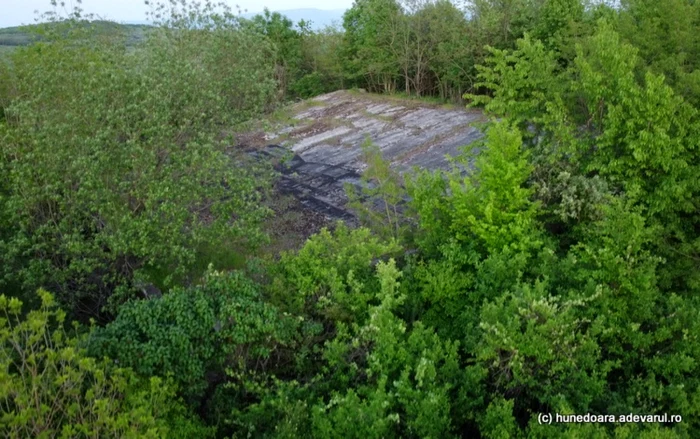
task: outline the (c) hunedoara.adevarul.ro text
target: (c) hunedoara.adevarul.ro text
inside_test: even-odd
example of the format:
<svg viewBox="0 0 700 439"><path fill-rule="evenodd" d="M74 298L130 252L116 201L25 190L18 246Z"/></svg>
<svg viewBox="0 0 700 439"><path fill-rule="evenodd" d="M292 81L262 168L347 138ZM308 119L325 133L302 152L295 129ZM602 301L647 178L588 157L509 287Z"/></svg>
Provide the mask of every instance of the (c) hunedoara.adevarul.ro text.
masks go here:
<svg viewBox="0 0 700 439"><path fill-rule="evenodd" d="M678 423L682 422L682 416L665 414L661 415L649 415L627 414L615 415L585 414L582 415L578 414L540 413L538 419L539 424L568 423L660 423L664 424L669 423Z"/></svg>

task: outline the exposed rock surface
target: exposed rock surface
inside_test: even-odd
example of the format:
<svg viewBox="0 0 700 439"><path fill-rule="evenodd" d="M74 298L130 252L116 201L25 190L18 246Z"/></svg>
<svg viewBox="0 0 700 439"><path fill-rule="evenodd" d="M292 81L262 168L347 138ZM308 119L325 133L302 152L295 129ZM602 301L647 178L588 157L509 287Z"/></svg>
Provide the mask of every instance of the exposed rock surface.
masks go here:
<svg viewBox="0 0 700 439"><path fill-rule="evenodd" d="M344 188L345 183L358 184L363 167L361 146L367 137L381 149L383 157L391 162L391 166L403 173L415 167L425 169L445 169L450 166L446 156L458 155L462 147L470 145L482 135L473 123L485 120L480 111L432 105L416 101L342 91L337 91L297 104L290 108L289 118L265 134L264 141L269 146L257 150L256 154L275 158L282 174L281 189L296 195L303 204L332 218L350 220L353 216L345 210L346 199Z"/></svg>

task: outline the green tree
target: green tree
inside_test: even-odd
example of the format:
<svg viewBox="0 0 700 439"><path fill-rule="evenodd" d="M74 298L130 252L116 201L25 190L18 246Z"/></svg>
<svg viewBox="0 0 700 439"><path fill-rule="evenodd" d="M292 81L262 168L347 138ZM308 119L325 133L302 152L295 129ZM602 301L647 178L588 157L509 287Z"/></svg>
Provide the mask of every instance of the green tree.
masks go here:
<svg viewBox="0 0 700 439"><path fill-rule="evenodd" d="M549 49L554 51L559 55L560 59L569 60L573 59L574 55L575 44L585 30L584 15L584 3L580 0L545 0L538 10L536 22L531 31L533 37L542 41Z"/></svg>
<svg viewBox="0 0 700 439"><path fill-rule="evenodd" d="M309 66L310 72L296 82L294 86L295 92L302 97L308 97L345 88L346 81L343 70L343 61L341 57L344 35L341 28L329 26L321 30L308 34L303 41L303 52L305 56L305 63Z"/></svg>
<svg viewBox="0 0 700 439"><path fill-rule="evenodd" d="M277 12L271 12L266 8L262 14L258 14L253 17L248 25L255 31L263 35L272 43L276 50L275 69L275 76L280 88L280 97L283 98L294 84L303 74L303 41L306 35L302 32L295 30L293 21Z"/></svg>
<svg viewBox="0 0 700 439"><path fill-rule="evenodd" d="M72 336L64 329L65 312L58 310L51 294L40 290L41 308L22 316L22 303L17 299L0 296L0 404L1 410L0 431L8 438L43 437L187 437L191 435L210 437L212 432L190 416L175 395L176 388L171 381L158 378L140 379L129 369L118 367L109 359L99 360L88 357L81 345L84 338Z"/></svg>
<svg viewBox="0 0 700 439"><path fill-rule="evenodd" d="M345 391L334 393L329 402L313 407L313 427L316 437L361 437L372 436L449 437L453 435L450 417L451 392L460 379L457 363L457 344L443 341L431 330L418 323L409 331L405 324L396 314L396 310L405 299L400 290L399 278L402 274L396 268L394 259L377 265L377 274L382 288L376 293L381 303L371 308L368 324L352 329L355 334L343 333L327 345L329 363L332 368L335 363L347 361L341 343L349 343L354 349L370 346L365 358L357 358L350 369L364 368L363 376L367 378L367 384Z"/></svg>
<svg viewBox="0 0 700 439"><path fill-rule="evenodd" d="M309 239L301 250L295 253L286 253L281 256L280 264L272 269L273 278L269 289L271 300L284 310L296 315L304 314L318 318L328 319L328 323L361 321L366 317L369 303L372 299L371 286L376 283L371 263L400 251L400 246L394 241L386 242L373 235L368 228L351 229L339 222L332 234L327 228Z"/></svg>
<svg viewBox="0 0 700 439"><path fill-rule="evenodd" d="M400 240L406 232L407 228L402 217L404 208L400 205L406 201L406 195L403 189L400 173L391 168L391 163L383 159L380 148L367 138L362 145L363 157L366 167L362 173L360 189L350 184L345 185L349 200L349 206L358 214L363 225L369 228L384 238Z"/></svg>
<svg viewBox="0 0 700 439"><path fill-rule="evenodd" d="M435 86L440 97L447 100L460 100L464 92L473 86L475 78L474 63L474 41L470 41L470 33L469 24L463 11L459 10L452 2L445 0L438 0L425 6L420 12L428 23L428 27L418 30L424 33L429 42L429 50L430 60L428 67L434 77Z"/></svg>
<svg viewBox="0 0 700 439"><path fill-rule="evenodd" d="M700 21L700 6L697 2L684 0L665 0L659 1L637 0L626 0L621 3L621 10L617 28L624 39L639 49L639 55L646 67L658 74L662 74L677 93L696 105L700 102L700 63L700 38L697 31Z"/></svg>
<svg viewBox="0 0 700 439"><path fill-rule="evenodd" d="M344 69L349 80L361 85L365 85L373 91L393 92L396 88L396 79L398 75L398 60L391 50L391 43L396 31L402 20L402 12L398 3L394 0L356 0L353 5L345 14L343 20L343 27L345 31L343 54L346 63Z"/></svg>
<svg viewBox="0 0 700 439"><path fill-rule="evenodd" d="M698 190L696 175L698 138L700 134L697 110L674 93L661 76L648 72L641 78L637 74L638 59L635 48L624 43L608 23L600 22L598 32L578 45L576 58L570 70L562 71L553 67L553 55L538 44L524 40L522 49L513 53L498 52L482 75L486 86L494 90L493 98L487 98L487 109L519 121L523 127L529 123L530 138L539 155L542 166L551 166L554 162L564 172L587 179L603 178L613 193L621 192L647 209L646 216L662 225L665 238L659 240L659 250L668 260L668 277L665 282L696 287L698 281L688 272L697 251L696 219L694 215ZM563 174L541 170L535 174L549 178L558 178ZM551 180L536 182L541 187L554 188L559 184ZM670 249L678 244L684 249L679 254ZM518 72L539 73L519 76ZM559 195L550 200L560 200Z"/></svg>
<svg viewBox="0 0 700 439"><path fill-rule="evenodd" d="M237 243L241 249L264 238L257 224L267 212L260 201L269 185L269 174L240 153L226 151L227 142L220 137L222 129L264 111L275 91L269 44L259 36L241 31L235 19L206 10L193 9L187 19L172 19L150 33L144 45L129 52L117 37L98 38L79 15L49 25L44 40L12 53L12 67L17 95L6 109L9 119L0 129L3 142L2 167L7 178L3 183L2 228L11 232L0 244L3 275L6 280L23 283L26 292L43 285L55 291L60 301L81 316L99 316L113 296L115 304L132 294L135 276L167 288L190 273L199 246L213 241Z"/></svg>
<svg viewBox="0 0 700 439"><path fill-rule="evenodd" d="M469 4L469 11L472 17L472 23L478 30L481 39L481 44L487 44L500 49L512 48L516 40L522 37L527 30L533 25L536 5L542 4L542 0L531 2L524 0L475 0Z"/></svg>
<svg viewBox="0 0 700 439"><path fill-rule="evenodd" d="M542 403L554 411L632 412L661 413L678 409L691 414L698 410L691 397L697 389L692 358L697 347L690 315L698 311L695 295L698 284L693 270L697 237L695 206L698 192L695 177L697 158L697 111L665 85L663 77L647 72L640 76L636 48L622 42L610 24L601 21L595 34L577 44L575 60L565 70L555 66L555 53L529 37L519 42L517 51L497 51L481 76L494 95L483 100L491 111L518 121L530 134L526 140L534 159L534 171L528 183L543 202L541 220L556 244L529 261L526 273L542 277L534 285L557 306L548 319L538 311L535 326L543 329L551 318L558 322L551 327L570 327L571 341L556 340L557 349L542 349L549 343L533 333L515 342L525 331L522 325L510 331L483 325L493 318L503 319L534 314L492 308L492 303L482 308L482 326L515 346L507 356L502 345L489 353L494 366L537 346L535 351L514 363L519 368L531 361L540 361L570 343L576 352L588 351L587 356L555 359L541 370L554 370L573 362L578 372L559 370L571 382L588 382L567 390L565 383L556 384L559 393L547 396L550 389L518 388L510 412L522 425ZM653 430L619 434L693 435L695 423L684 423L665 433ZM505 368L499 378L512 383L516 372ZM492 283L499 271L482 271L478 275ZM493 408L499 413L509 405L501 401ZM506 421L501 430L511 432L512 425ZM535 375L538 365L522 377ZM489 335L478 346L488 346ZM543 376L538 382L553 382ZM568 301L574 308L561 307ZM532 431L538 430L530 420Z"/></svg>
<svg viewBox="0 0 700 439"><path fill-rule="evenodd" d="M503 291L514 287L531 269L546 241L537 220L538 206L530 200L533 191L525 186L532 169L527 160L527 152L523 150L519 131L506 123L498 123L489 129L484 147L474 164L474 172L466 176L459 166L450 175L431 178L423 175L409 184L409 193L413 207L419 216L420 231L416 233L423 257L413 271L414 281L426 307L424 321L431 324L441 335L458 340L468 339L466 346L473 347L479 324L479 316L476 311L485 298L499 296ZM473 166L465 156L463 166Z"/></svg>
<svg viewBox="0 0 700 439"><path fill-rule="evenodd" d="M225 274L212 271L206 275L203 285L189 289L177 288L160 299L132 301L122 306L116 319L104 327L96 329L90 336L90 353L94 356L107 356L118 361L120 365L132 368L142 376L172 376L184 395L196 406L206 391L213 392L218 383L208 383L208 377L225 377L225 369L235 370L243 379L248 374L265 373L267 369L260 364L269 362L272 350L291 341L295 323L279 314L275 308L263 302L254 284L238 273Z"/></svg>

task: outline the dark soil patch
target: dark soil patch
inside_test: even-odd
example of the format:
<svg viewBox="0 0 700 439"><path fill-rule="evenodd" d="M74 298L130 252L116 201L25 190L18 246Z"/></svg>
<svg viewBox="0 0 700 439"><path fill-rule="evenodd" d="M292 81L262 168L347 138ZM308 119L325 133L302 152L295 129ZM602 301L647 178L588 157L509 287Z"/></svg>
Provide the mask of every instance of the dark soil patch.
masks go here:
<svg viewBox="0 0 700 439"><path fill-rule="evenodd" d="M271 243L262 249L263 253L276 257L284 251L291 251L300 249L309 237L317 233L324 227L332 227L336 222L314 209L306 206L291 194L286 194L280 191L276 191L272 205L273 213L265 225L265 231L270 235Z"/></svg>
<svg viewBox="0 0 700 439"><path fill-rule="evenodd" d="M243 149L254 149L261 148L266 146L266 140L265 133L261 130L257 130L250 132L237 134L235 140L235 147Z"/></svg>

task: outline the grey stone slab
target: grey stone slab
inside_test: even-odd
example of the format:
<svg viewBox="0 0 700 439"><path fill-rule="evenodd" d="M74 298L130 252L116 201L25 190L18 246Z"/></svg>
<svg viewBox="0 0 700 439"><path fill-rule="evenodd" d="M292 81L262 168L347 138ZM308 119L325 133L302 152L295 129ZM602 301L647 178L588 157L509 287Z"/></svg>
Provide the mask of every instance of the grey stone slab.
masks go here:
<svg viewBox="0 0 700 439"><path fill-rule="evenodd" d="M341 136L353 130L349 127L338 127L333 129L316 134L310 137L295 140L291 147L292 151L299 153L312 146L334 137Z"/></svg>
<svg viewBox="0 0 700 439"><path fill-rule="evenodd" d="M340 91L312 98L311 105L303 102L299 104L299 111L292 116L296 121L293 126L279 127L269 136L292 135L282 146L296 154L282 171L286 179L282 185L305 203L328 215L338 218L348 218L349 213L345 210L345 184L361 185L360 174L366 165L362 161L362 145L368 136L379 148L384 158L390 161L392 166L401 172L408 172L415 167L422 169L449 169L450 163L446 156L456 156L484 136L473 124L485 118L479 111L460 109L449 109L427 105L421 106L414 101L400 101L393 99L382 102L375 96ZM275 151L273 155L278 156L280 151Z"/></svg>
<svg viewBox="0 0 700 439"><path fill-rule="evenodd" d="M327 169L323 172L323 174L335 178L341 178L346 175L348 175L351 171L348 169L340 167L332 167Z"/></svg>

